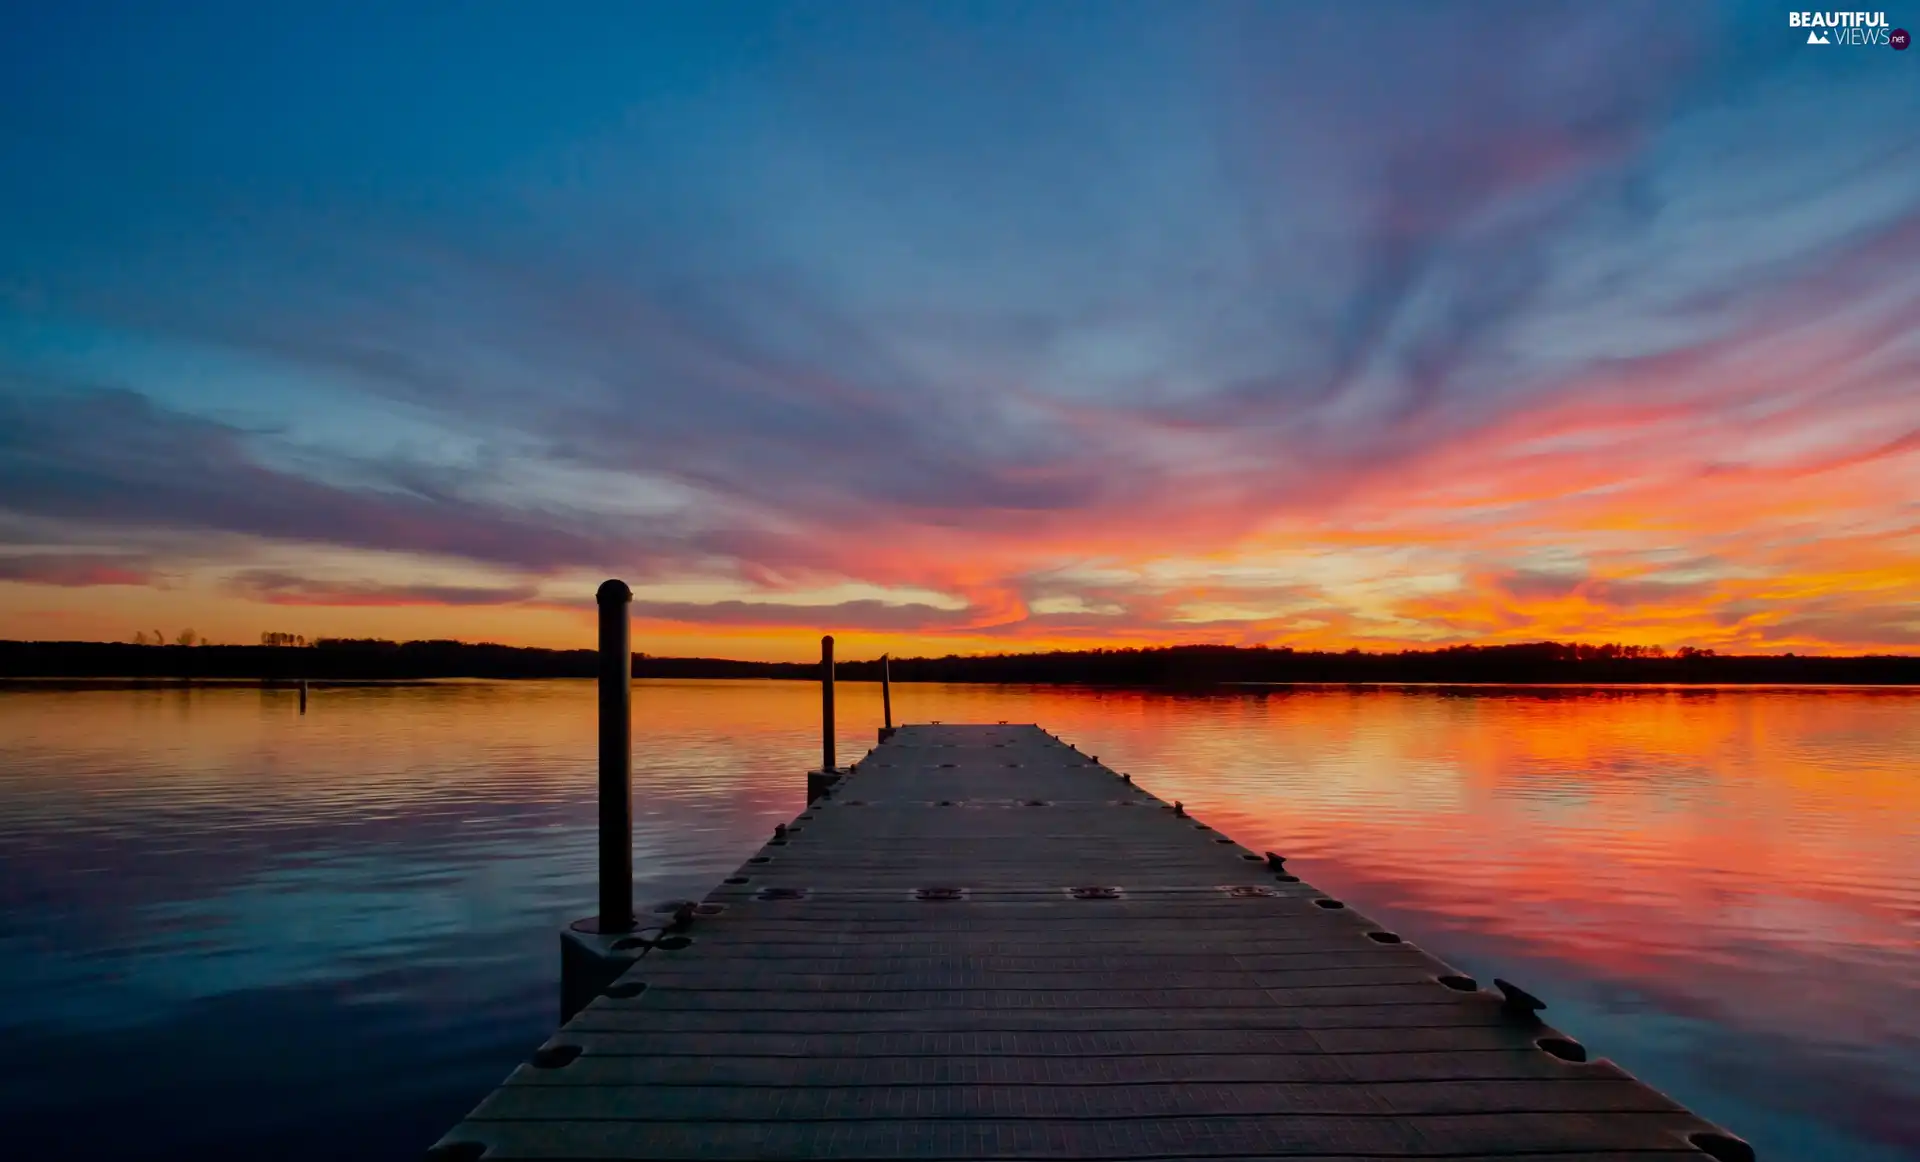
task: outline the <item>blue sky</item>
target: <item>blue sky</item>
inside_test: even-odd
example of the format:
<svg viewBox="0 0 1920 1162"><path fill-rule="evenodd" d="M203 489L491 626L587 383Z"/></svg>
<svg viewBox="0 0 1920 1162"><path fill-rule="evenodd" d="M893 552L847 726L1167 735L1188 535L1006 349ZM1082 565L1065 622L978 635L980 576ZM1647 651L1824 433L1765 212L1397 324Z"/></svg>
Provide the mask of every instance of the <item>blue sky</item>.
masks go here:
<svg viewBox="0 0 1920 1162"><path fill-rule="evenodd" d="M1920 312L1920 54L1810 45L1764 4L1080 4L157 5L44 4L22 9L0 51L0 636L121 638L160 625L246 641L266 629L570 643L600 575L634 582L643 648L790 657L820 628L896 652L1183 640L1382 645L1566 637L1763 650L1893 648L1917 641Z"/></svg>

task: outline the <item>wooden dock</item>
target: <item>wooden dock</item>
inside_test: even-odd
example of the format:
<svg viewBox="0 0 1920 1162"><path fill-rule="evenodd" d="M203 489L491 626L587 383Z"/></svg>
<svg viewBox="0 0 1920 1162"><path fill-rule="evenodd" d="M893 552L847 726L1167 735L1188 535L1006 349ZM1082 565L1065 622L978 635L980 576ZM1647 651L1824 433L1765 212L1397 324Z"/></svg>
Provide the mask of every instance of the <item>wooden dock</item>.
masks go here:
<svg viewBox="0 0 1920 1162"><path fill-rule="evenodd" d="M1658 1158L1752 1159L1748 1146L1539 1022L1526 997L1486 989L1033 725L903 726L693 909L666 903L634 967L571 1020L429 1152L439 1162L485 1158L717 1160L854 1159L1497 1159L1563 1162L1658 1162Z"/></svg>

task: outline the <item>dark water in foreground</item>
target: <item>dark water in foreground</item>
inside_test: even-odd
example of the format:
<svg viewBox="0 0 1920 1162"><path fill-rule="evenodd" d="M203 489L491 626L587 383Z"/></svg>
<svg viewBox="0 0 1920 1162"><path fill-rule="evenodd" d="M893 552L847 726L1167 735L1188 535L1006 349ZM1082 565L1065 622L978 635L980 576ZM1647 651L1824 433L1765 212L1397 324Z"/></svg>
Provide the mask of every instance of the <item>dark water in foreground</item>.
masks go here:
<svg viewBox="0 0 1920 1162"><path fill-rule="evenodd" d="M555 682L318 690L304 718L290 693L249 689L0 691L0 1153L18 1158L413 1158L552 1030L556 1005L556 927L592 910L593 688ZM1808 689L1280 689L1208 696L911 685L895 690L903 720L1038 721L1252 846L1286 851L1298 872L1477 976L1509 976L1549 999L1554 1023L1752 1141L1771 1162L1920 1158L1920 691ZM641 900L702 893L800 806L804 770L817 755L817 688L791 683L645 682L636 690L637 856ZM844 762L872 739L878 691L843 685Z"/></svg>

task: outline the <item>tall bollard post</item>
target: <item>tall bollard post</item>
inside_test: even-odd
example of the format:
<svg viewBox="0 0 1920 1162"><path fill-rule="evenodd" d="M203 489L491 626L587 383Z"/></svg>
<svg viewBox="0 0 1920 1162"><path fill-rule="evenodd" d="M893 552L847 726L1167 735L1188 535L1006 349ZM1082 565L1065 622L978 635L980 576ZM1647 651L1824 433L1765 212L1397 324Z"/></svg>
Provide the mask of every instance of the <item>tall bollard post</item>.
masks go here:
<svg viewBox="0 0 1920 1162"><path fill-rule="evenodd" d="M638 932L633 904L632 814L632 660L629 617L632 594L627 584L610 578L595 593L598 607L598 913L570 924L560 932L561 956L560 1019L565 1023L628 970L659 931Z"/></svg>
<svg viewBox="0 0 1920 1162"><path fill-rule="evenodd" d="M624 931L633 928L631 673L632 669L629 609L633 594L626 584L616 579L604 582L597 591L599 622L599 724L599 926L601 932Z"/></svg>
<svg viewBox="0 0 1920 1162"><path fill-rule="evenodd" d="M881 671L883 702L883 725L878 734L878 740L883 743L889 739L894 731L891 713L890 684L890 664L888 655L883 654L881 660Z"/></svg>
<svg viewBox="0 0 1920 1162"><path fill-rule="evenodd" d="M822 653L821 668L823 726L823 753L822 770L830 773L837 769L835 749L835 679L834 674L833 639L830 634L822 637L821 648Z"/></svg>
<svg viewBox="0 0 1920 1162"><path fill-rule="evenodd" d="M822 763L819 770L808 772L807 800L810 803L831 789L841 776L836 766L835 743L834 673L833 640L831 634L821 638L821 680L823 727L822 746Z"/></svg>

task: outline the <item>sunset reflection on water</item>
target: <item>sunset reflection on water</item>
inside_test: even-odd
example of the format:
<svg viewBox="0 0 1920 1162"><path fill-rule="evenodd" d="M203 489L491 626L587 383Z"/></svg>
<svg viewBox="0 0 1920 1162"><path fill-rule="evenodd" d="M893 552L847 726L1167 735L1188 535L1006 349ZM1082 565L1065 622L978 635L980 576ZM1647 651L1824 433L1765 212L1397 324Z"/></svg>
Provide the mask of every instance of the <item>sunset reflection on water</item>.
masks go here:
<svg viewBox="0 0 1920 1162"><path fill-rule="evenodd" d="M1306 879L1479 977L1508 976L1548 999L1555 1023L1758 1145L1765 1159L1895 1159L1920 1149L1920 783L1920 694L1890 690L1275 686L1202 694L902 684L893 694L900 721L1036 721L1254 848L1280 850ZM283 1134L289 1156L411 1157L546 1034L555 1009L554 927L592 909L593 695L588 683L538 682L318 689L304 717L290 692L245 688L0 690L1 1031L29 1051L0 1066L4 1119L49 1136L105 1098L147 1120L156 1157L226 1151L252 1133ZM804 769L818 760L818 689L794 682L641 682L636 689L636 865L642 900L703 892L800 806ZM870 746L880 709L876 687L842 684L842 761ZM216 1124L201 1114L208 1086L239 1095L241 1115ZM299 1053L262 1051L262 1029Z"/></svg>

